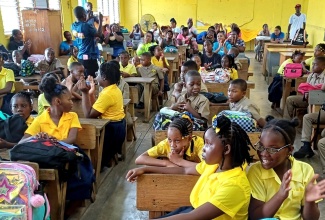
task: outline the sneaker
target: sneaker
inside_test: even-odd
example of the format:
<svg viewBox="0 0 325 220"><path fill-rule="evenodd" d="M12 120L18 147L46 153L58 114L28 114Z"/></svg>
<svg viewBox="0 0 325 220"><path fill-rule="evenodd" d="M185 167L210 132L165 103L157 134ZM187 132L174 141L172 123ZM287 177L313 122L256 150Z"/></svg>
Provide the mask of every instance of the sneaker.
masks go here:
<svg viewBox="0 0 325 220"><path fill-rule="evenodd" d="M144 103L142 102L140 102L134 106L136 107L134 108L139 109L144 109Z"/></svg>
<svg viewBox="0 0 325 220"><path fill-rule="evenodd" d="M298 151L293 154L293 155L296 159L300 159L303 158L307 156L307 158L309 158L313 157L315 153L313 151L310 147L302 146Z"/></svg>

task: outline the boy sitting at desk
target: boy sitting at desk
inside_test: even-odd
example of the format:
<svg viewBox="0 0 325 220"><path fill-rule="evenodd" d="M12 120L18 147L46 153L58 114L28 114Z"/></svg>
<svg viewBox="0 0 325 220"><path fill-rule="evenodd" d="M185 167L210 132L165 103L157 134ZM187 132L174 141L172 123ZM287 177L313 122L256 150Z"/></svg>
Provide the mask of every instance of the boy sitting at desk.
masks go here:
<svg viewBox="0 0 325 220"><path fill-rule="evenodd" d="M126 51L124 51L119 54L120 59L120 63L119 63L121 74L124 78L126 77L135 76L137 75L137 71L136 70L135 65L134 65L130 63L129 62L130 57L128 52Z"/></svg>
<svg viewBox="0 0 325 220"><path fill-rule="evenodd" d="M253 119L255 119L257 123L260 128L263 128L266 123L265 119L260 116L260 110L257 106L256 104L252 103L252 101L246 97L247 83L245 80L241 79L236 79L232 81L231 80L228 90L229 106L231 111L236 111L247 112L251 113Z"/></svg>
<svg viewBox="0 0 325 220"><path fill-rule="evenodd" d="M145 78L154 77L155 79L152 84L152 96L159 95L157 96L161 96L163 95L164 81L164 75L160 68L153 65L152 66L151 59L151 54L148 52L146 52L142 54L140 58L140 62L142 66L137 68L137 76L143 77ZM135 108L142 109L144 108L144 95L142 91L141 97L139 102L135 107Z"/></svg>
<svg viewBox="0 0 325 220"><path fill-rule="evenodd" d="M307 83L313 86L324 84L325 80L325 57L316 57L313 63L312 68L312 72L308 75L307 79ZM283 115L284 118L289 119L293 117L293 113L295 108L307 108L308 106L308 102L304 101L303 98L303 94L298 94L300 95L296 95L287 97Z"/></svg>
<svg viewBox="0 0 325 220"><path fill-rule="evenodd" d="M14 94L13 93L15 90L14 84L15 80L13 71L9 69L4 68L3 65L4 63L3 56L0 52L0 96L4 96L1 98L3 99L1 109L1 111L10 115L12 115L11 109L10 106L10 101L12 97Z"/></svg>
<svg viewBox="0 0 325 220"><path fill-rule="evenodd" d="M45 59L43 60L41 60L35 64L35 70L39 72L41 74L39 75L44 75L46 73L53 72L62 76L59 78L65 78L68 76L64 74L64 68L61 63L56 57L55 59L55 53L53 49L51 48L46 48L44 53Z"/></svg>

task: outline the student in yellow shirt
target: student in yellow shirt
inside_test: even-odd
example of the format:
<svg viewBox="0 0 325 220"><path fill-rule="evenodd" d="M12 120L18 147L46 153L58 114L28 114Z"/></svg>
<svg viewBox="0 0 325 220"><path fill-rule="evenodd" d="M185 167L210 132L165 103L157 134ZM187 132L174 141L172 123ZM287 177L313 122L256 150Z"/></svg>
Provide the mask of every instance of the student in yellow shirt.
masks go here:
<svg viewBox="0 0 325 220"><path fill-rule="evenodd" d="M35 118L31 117L32 108L31 94L27 92L23 91L22 92L16 93L12 98L10 102L11 110L13 114L18 114L26 120L26 126L30 126L34 119ZM12 143L0 138L0 149L3 148L11 148L17 144L18 143Z"/></svg>
<svg viewBox="0 0 325 220"><path fill-rule="evenodd" d="M151 63L155 66L159 67L160 68L164 74L164 90L165 92L170 90L169 84L168 81L169 65L168 61L167 60L164 55L163 51L159 45L156 45L149 48L149 49L152 55L151 59Z"/></svg>
<svg viewBox="0 0 325 220"><path fill-rule="evenodd" d="M68 60L67 63L68 70L71 71L70 68L71 63L76 62L78 62L78 59L77 58L79 50L78 47L74 46L72 49L71 55Z"/></svg>
<svg viewBox="0 0 325 220"><path fill-rule="evenodd" d="M284 61L279 68L277 73L281 76L285 75L284 74L284 70L286 65L290 63L301 63L303 60L305 54L306 53L299 50L295 50L292 55L292 57Z"/></svg>
<svg viewBox="0 0 325 220"><path fill-rule="evenodd" d="M111 121L105 126L104 146L101 167L110 167L115 161L115 155L118 154L118 157L121 157L122 149L122 145L125 139L126 131L126 124L125 115L123 107L123 98L121 90L119 89L117 85L120 79L120 71L117 65L112 61L101 64L99 73L97 77L98 85L104 88L99 94L98 100L95 100L95 94L89 92L91 87L86 84L85 80L81 79L77 84L79 89L82 93L82 106L85 117L90 118L97 118L108 119ZM91 82L91 83L93 87L93 82Z"/></svg>
<svg viewBox="0 0 325 220"><path fill-rule="evenodd" d="M202 153L204 142L202 138L197 136L192 135L193 128L193 124L189 119L185 118L175 118L170 124L167 131L167 138L159 143L158 145L151 148L147 151L140 155L134 162L138 165L146 165L168 167L187 167L194 166L202 161ZM158 158L166 158L163 160Z"/></svg>
<svg viewBox="0 0 325 220"><path fill-rule="evenodd" d="M309 73L309 71L312 66L312 64L316 57L318 57L325 56L325 44L323 43L319 43L321 44L316 45L314 52L314 56L310 58L305 60L306 61L302 61L303 69L304 74ZM308 66L308 70L307 68Z"/></svg>
<svg viewBox="0 0 325 220"><path fill-rule="evenodd" d="M318 178L318 174L315 175L312 167L308 164L294 159L291 155L294 148L294 144L296 132L295 128L299 123L297 118L291 121L282 119L272 119L267 123L262 132L259 142L255 144L260 161L252 165L248 172L248 177L252 190L252 197L250 203L249 211L250 219L275 218L283 220L302 219L319 219L320 213L317 203L321 199L325 198L325 179L316 184L315 180Z"/></svg>
<svg viewBox="0 0 325 220"><path fill-rule="evenodd" d="M68 144L73 144L76 140L78 131L81 127L77 114L73 112L70 112L73 106L72 97L71 93L66 86L57 83L57 79L52 76L43 78L40 84L40 88L44 93L45 98L51 106L46 110L33 121L26 131L24 136L19 143L22 143L28 141L30 137L42 138L55 140L62 141Z"/></svg>
<svg viewBox="0 0 325 220"><path fill-rule="evenodd" d="M164 217L174 216L166 219L202 219L229 220L233 219L240 220L248 220L248 209L251 191L250 185L245 173L245 168L251 160L249 153L250 140L245 131L236 123L232 123L226 116L213 117L213 126L206 131L204 137L205 143L202 156L203 161L195 166L187 167L151 167L147 166L130 170L126 176L126 179L131 182L136 181L137 177L145 173L180 174L195 175L200 176L190 195L191 207L182 207L170 213Z"/></svg>
<svg viewBox="0 0 325 220"><path fill-rule="evenodd" d="M126 77L135 76L137 75L137 71L136 70L135 65L134 65L130 63L129 62L130 57L128 52L126 51L122 51L119 56L120 60L120 69L121 73L124 78Z"/></svg>
<svg viewBox="0 0 325 220"><path fill-rule="evenodd" d="M45 109L46 109L51 106L50 105L48 101L46 99L44 95L44 93L42 90L43 94L42 92L38 97L38 115L41 115ZM53 73L48 73L43 76L43 78L50 77L54 77L56 79L56 83L59 84L61 83L60 77L56 74L52 72Z"/></svg>
<svg viewBox="0 0 325 220"><path fill-rule="evenodd" d="M0 52L0 95L5 95L3 98L3 102L1 107L1 111L5 113L10 115L12 114L10 108L10 101L14 94L13 93L15 90L14 84L15 80L13 71L9 69L4 68L3 66L4 64L3 56Z"/></svg>

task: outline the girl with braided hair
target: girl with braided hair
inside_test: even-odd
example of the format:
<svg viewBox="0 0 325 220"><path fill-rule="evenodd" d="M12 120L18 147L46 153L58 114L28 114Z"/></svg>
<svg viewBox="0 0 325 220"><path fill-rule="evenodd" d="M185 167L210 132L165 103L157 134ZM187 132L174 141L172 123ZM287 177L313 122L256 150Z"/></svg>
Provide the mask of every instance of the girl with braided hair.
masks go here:
<svg viewBox="0 0 325 220"><path fill-rule="evenodd" d="M213 126L208 129L204 135L205 143L202 156L203 161L195 166L187 167L150 167L148 166L130 170L126 176L126 179L131 182L136 181L137 177L145 173L180 174L195 175L200 176L190 195L190 201L192 206L186 207L182 207L162 217L168 219L198 219L202 220L221 219L228 220L232 219L243 220L248 220L248 208L250 199L251 189L245 171L246 166L250 163L251 157L249 151L251 144L248 136L244 130L237 124L230 121L226 116L215 116L213 119Z"/></svg>
<svg viewBox="0 0 325 220"><path fill-rule="evenodd" d="M312 65L316 57L324 57L325 55L325 44L323 43L317 44L314 50L314 56L305 60L306 61L302 61L303 69L304 74L309 74L312 67Z"/></svg>
<svg viewBox="0 0 325 220"><path fill-rule="evenodd" d="M167 138L145 152L138 157L134 162L138 165L145 165L167 167L179 167L177 166L186 167L194 166L202 161L202 153L204 142L202 138L197 136L192 136L193 124L189 119L185 118L175 118L170 124L167 131ZM164 160L158 159L160 158Z"/></svg>
<svg viewBox="0 0 325 220"><path fill-rule="evenodd" d="M82 106L85 117L90 118L98 118L111 120L105 127L104 145L101 168L110 167L117 163L115 156L117 155L118 159L122 159L122 146L125 139L126 131L126 124L125 115L123 107L123 96L121 91L117 85L120 81L121 73L119 69L119 64L115 61L111 61L100 64L99 73L96 79L98 83L103 89L99 94L97 101L94 92L95 90L91 89L94 84L93 80L91 80L90 85L87 85L85 79L80 79L77 84L78 89L82 92Z"/></svg>
<svg viewBox="0 0 325 220"><path fill-rule="evenodd" d="M254 220L264 218L291 219L319 219L320 213L317 203L325 197L325 179L316 184L316 179L318 178L318 174L315 175L312 167L308 164L294 159L291 155L294 148L294 144L296 133L295 127L300 123L296 117L292 121L281 119L273 119L269 117L269 121L263 129L259 142L254 145L257 151L260 161L252 165L247 174L252 190L252 197L250 203L249 211L250 219Z"/></svg>

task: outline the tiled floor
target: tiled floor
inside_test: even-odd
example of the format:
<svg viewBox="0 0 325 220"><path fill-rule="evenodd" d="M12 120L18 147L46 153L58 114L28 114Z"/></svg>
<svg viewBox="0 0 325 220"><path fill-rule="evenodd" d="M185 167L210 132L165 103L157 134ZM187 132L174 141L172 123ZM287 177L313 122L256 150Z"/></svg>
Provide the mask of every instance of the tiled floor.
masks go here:
<svg viewBox="0 0 325 220"><path fill-rule="evenodd" d="M91 204L81 218L87 220L85 219L129 220L148 219L148 213L139 211L136 208L136 185L130 183L125 180L125 176L128 170L137 166L134 163L135 158L151 147L151 134L153 133L152 124L154 114L152 112L150 123L142 123L143 115L144 114L138 113L139 118L136 125L136 130L138 138L136 142L129 146L128 149L126 161L120 163L115 167L105 172L109 172L99 190L95 203ZM251 59L250 71L251 69L255 75L248 80L255 82L255 89L251 91L251 98L260 107L262 116L271 115L275 117L281 117L278 113L270 108L271 104L267 101L267 85L261 73L261 63L255 62L253 53L246 53ZM311 164L314 168L316 173L321 172L321 169L318 154L312 158L303 160L306 162ZM325 202L323 201L318 205L321 211L321 215L320 219L325 219ZM295 145L295 149L300 148L300 129L298 129Z"/></svg>

